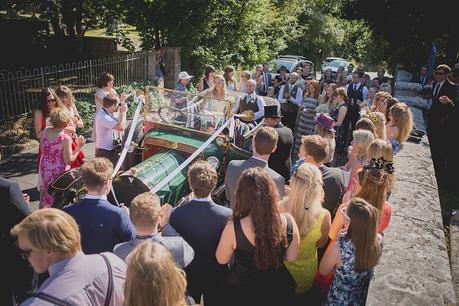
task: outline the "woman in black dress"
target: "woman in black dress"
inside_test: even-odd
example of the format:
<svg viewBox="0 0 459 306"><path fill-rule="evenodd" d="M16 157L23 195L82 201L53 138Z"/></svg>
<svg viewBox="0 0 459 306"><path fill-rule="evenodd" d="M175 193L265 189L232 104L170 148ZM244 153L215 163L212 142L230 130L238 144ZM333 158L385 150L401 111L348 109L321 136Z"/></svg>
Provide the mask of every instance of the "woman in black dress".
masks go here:
<svg viewBox="0 0 459 306"><path fill-rule="evenodd" d="M225 286L227 294L225 301L230 305L292 305L295 294L296 283L284 265L284 260L291 261L295 260L298 254L299 240L298 229L292 215L285 213L281 215L279 205L279 195L272 179L263 168L251 168L244 171L238 183L232 221L228 221L222 234L216 253L217 260L221 265L229 262L234 253L236 261L232 267Z"/></svg>

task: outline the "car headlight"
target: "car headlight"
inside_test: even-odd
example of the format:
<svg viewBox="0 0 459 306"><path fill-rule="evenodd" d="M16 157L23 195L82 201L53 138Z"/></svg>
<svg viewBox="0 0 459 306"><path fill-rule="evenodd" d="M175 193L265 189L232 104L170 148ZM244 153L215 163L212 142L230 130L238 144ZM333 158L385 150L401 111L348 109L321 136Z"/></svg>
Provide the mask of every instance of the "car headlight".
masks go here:
<svg viewBox="0 0 459 306"><path fill-rule="evenodd" d="M209 163L214 169L218 169L218 168L220 164L220 162L217 157L213 156L211 156L207 158L207 162L209 162Z"/></svg>

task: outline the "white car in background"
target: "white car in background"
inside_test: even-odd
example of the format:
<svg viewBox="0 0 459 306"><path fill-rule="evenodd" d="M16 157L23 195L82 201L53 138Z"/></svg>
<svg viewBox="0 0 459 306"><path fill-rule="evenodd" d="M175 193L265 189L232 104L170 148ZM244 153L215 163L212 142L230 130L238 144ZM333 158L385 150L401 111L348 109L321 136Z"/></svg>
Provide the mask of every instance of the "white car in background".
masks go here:
<svg viewBox="0 0 459 306"><path fill-rule="evenodd" d="M316 78L316 73L315 68L313 62L306 59L305 57L293 55L280 55L277 59L270 61L270 70L273 80L279 73L280 67L285 66L287 70L287 74L294 71L299 67L303 67L307 64L311 69L311 73L314 79Z"/></svg>
<svg viewBox="0 0 459 306"><path fill-rule="evenodd" d="M327 57L322 63L321 69L322 73L324 71L324 67L325 67L331 63L331 62L336 60L348 62L346 59L338 57Z"/></svg>
<svg viewBox="0 0 459 306"><path fill-rule="evenodd" d="M339 68L339 67L343 67L345 71L346 70L349 64L349 62L345 60L334 60L323 66L322 67L322 73L325 73L326 70L331 69L333 76L335 76Z"/></svg>

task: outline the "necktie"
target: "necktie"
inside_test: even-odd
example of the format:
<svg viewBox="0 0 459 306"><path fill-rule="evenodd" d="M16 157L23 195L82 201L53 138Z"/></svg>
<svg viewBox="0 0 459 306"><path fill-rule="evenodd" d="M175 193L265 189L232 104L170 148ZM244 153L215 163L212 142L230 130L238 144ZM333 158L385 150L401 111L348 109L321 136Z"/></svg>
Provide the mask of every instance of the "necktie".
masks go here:
<svg viewBox="0 0 459 306"><path fill-rule="evenodd" d="M434 98L436 99L438 95L440 87L440 83L437 83L435 89L434 94Z"/></svg>
<svg viewBox="0 0 459 306"><path fill-rule="evenodd" d="M268 77L267 73L264 73L265 85L265 92L269 91L268 90L269 85L268 82Z"/></svg>

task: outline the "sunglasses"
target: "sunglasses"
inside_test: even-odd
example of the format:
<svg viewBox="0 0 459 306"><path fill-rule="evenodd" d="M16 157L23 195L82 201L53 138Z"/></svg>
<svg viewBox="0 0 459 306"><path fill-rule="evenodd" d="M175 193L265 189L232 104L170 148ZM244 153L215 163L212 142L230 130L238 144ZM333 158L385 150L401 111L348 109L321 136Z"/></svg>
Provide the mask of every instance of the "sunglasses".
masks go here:
<svg viewBox="0 0 459 306"><path fill-rule="evenodd" d="M445 73L443 72L437 72L436 70L435 74L438 75L445 75Z"/></svg>
<svg viewBox="0 0 459 306"><path fill-rule="evenodd" d="M31 250L24 250L20 248L17 239L15 243L17 248L18 249L20 254L23 259L28 259L33 251L33 250L29 249Z"/></svg>

